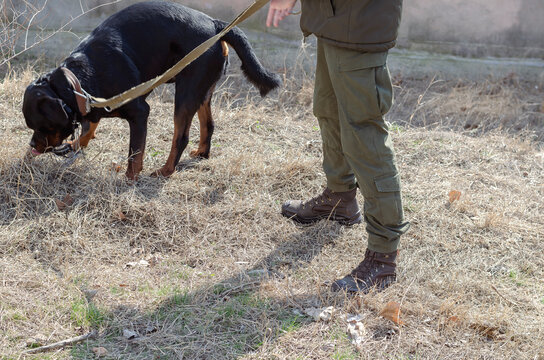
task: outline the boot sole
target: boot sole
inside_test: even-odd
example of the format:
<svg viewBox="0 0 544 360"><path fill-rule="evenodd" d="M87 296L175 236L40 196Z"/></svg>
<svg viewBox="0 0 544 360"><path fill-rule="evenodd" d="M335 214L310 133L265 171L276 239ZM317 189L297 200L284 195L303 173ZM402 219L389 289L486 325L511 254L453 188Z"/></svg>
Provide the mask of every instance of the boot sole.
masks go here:
<svg viewBox="0 0 544 360"><path fill-rule="evenodd" d="M334 281L331 286L331 290L334 292L343 291L353 294L359 293L366 294L373 290L380 292L384 290L396 282L396 279L387 278L374 284L366 284L365 282L359 281L354 280L349 282L342 279Z"/></svg>
<svg viewBox="0 0 544 360"><path fill-rule="evenodd" d="M282 212L283 216L292 220L297 223L306 225L315 223L324 220L336 221L342 225L348 226L352 226L358 224L362 222L362 217L360 213L355 219L338 218L332 215L323 216L319 216L312 218L300 218L295 214L291 214Z"/></svg>

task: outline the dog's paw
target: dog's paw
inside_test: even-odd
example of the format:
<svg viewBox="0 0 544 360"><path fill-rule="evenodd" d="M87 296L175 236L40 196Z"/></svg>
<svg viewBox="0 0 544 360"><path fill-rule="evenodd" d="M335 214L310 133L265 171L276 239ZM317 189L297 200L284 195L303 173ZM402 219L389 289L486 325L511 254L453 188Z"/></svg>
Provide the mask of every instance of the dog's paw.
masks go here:
<svg viewBox="0 0 544 360"><path fill-rule="evenodd" d="M208 152L198 149L195 150L191 151L189 155L190 155L191 158L193 158L208 159L209 157L209 152Z"/></svg>
<svg viewBox="0 0 544 360"><path fill-rule="evenodd" d="M167 169L165 169L164 167L152 172L150 176L155 177L162 177L166 178L170 177L173 173L175 171Z"/></svg>
<svg viewBox="0 0 544 360"><path fill-rule="evenodd" d="M135 183L138 179L138 173L135 173L131 171L126 170L125 176L128 182L131 183Z"/></svg>

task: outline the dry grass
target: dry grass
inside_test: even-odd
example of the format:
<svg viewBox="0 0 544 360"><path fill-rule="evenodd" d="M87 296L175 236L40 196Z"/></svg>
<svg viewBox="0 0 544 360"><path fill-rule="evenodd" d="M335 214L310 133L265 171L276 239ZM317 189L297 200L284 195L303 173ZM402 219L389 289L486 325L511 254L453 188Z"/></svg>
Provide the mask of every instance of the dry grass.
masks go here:
<svg viewBox="0 0 544 360"><path fill-rule="evenodd" d="M487 83L445 82L409 78L409 72L396 71L397 103L390 117L404 184L405 209L413 227L402 240L398 283L384 292L351 299L332 293L322 284L346 273L362 259L366 244L364 226L347 228L326 222L302 228L282 218L278 211L283 200L314 195L326 183L320 167L320 143L317 122L311 115L311 78L300 68L287 67L284 89L263 101L242 80L233 66L215 101L216 131L210 160L197 162L184 157L179 172L166 181L145 176L132 186L111 165L125 164L128 142L128 126L122 120L104 120L83 159L68 167L52 156L39 157L30 164L21 160L30 136L20 112L22 91L35 75L29 70L15 73L0 82L0 276L0 358L15 359L32 343L49 343L98 329L98 338L36 359L91 359L94 347L105 347L108 359L202 359L231 358L260 359L434 359L439 358L544 359L544 240L544 154L541 143L543 113L526 109L539 99L528 83L491 80ZM145 166L147 174L164 163L172 136L172 95L165 87L151 99L152 109ZM341 314L360 313L368 332L361 349L350 344L341 315L328 322L316 322L297 311L310 306L332 306ZM404 326L399 327L377 315L388 301L400 302ZM60 211L55 200L63 200L68 193L74 203ZM461 199L450 204L447 195L452 189L462 192ZM136 331L140 337L129 341L122 336L125 329ZM198 143L198 128L194 126L190 148ZM144 259L143 265L126 266Z"/></svg>

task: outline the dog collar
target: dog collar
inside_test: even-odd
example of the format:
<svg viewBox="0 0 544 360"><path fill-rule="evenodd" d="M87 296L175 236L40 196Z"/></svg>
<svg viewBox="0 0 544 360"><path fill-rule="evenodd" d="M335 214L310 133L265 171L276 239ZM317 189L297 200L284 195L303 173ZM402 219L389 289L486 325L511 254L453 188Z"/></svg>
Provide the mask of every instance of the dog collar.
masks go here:
<svg viewBox="0 0 544 360"><path fill-rule="evenodd" d="M67 80L71 86L75 95L78 109L82 116L86 116L91 110L90 103L90 95L86 91L82 89L81 84L77 77L72 71L65 67L61 67L61 69L64 73Z"/></svg>

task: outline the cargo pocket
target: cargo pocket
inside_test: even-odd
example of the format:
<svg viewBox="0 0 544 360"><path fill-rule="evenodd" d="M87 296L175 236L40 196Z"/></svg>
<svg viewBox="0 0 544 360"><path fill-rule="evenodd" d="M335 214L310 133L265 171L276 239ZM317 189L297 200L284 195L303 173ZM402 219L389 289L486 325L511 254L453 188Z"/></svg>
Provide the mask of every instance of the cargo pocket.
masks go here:
<svg viewBox="0 0 544 360"><path fill-rule="evenodd" d="M400 187L400 178L398 174L391 176L381 177L374 180L379 194L376 199L379 199L377 207L379 208L379 216L383 225L394 225L401 224L404 220Z"/></svg>
<svg viewBox="0 0 544 360"><path fill-rule="evenodd" d="M393 91L392 84L388 67L385 65L375 68L375 75L376 89L378 98L378 102L380 110L382 116L386 114L390 109L393 103Z"/></svg>
<svg viewBox="0 0 544 360"><path fill-rule="evenodd" d="M377 53L363 53L347 49L337 49L338 57L338 70L342 77L346 92L345 94L352 110L347 110L353 112L352 116L358 117L361 121L380 118L388 112L392 103L392 87L386 63L387 56L387 52Z"/></svg>

